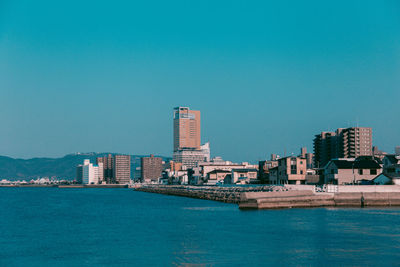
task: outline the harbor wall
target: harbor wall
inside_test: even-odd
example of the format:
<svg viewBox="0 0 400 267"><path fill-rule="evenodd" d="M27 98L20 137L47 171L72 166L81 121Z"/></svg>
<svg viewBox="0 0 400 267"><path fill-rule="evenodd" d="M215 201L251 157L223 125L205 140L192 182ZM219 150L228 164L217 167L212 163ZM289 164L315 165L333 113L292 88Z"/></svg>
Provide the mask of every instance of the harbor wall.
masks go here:
<svg viewBox="0 0 400 267"><path fill-rule="evenodd" d="M339 192L335 193L317 192L310 190L291 189L284 187L258 186L260 187L218 187L214 186L154 185L145 185L134 190L140 191L186 197L218 201L239 204L239 208L244 209L270 209L293 208L332 207L363 207L386 206L400 206L400 191L390 191L393 186L384 187L380 189L376 187L355 186L352 192ZM367 191L359 192L363 187ZM309 189L311 187L303 187Z"/></svg>
<svg viewBox="0 0 400 267"><path fill-rule="evenodd" d="M400 192L356 192L322 193L314 193L309 190L299 190L294 194L290 195L284 194L271 194L270 192L266 192L255 195L247 193L243 193L239 204L239 208L244 209L268 209L291 208L322 207L365 207L400 206Z"/></svg>
<svg viewBox="0 0 400 267"><path fill-rule="evenodd" d="M227 203L240 203L241 194L245 192L260 192L272 189L268 186L248 187L227 187L205 186L196 186L174 185L146 185L134 189L139 191L155 193L178 196L210 200L219 201ZM279 191L281 188L283 191L283 187L279 187Z"/></svg>
<svg viewBox="0 0 400 267"><path fill-rule="evenodd" d="M336 186L332 185L328 185L333 187L337 187L337 192L388 192L400 192L400 185L338 185ZM284 187L290 190L308 190L315 191L316 186L312 185L292 185L286 184L288 185L284 185Z"/></svg>
<svg viewBox="0 0 400 267"><path fill-rule="evenodd" d="M338 192L400 192L400 185L344 185L342 186L338 186Z"/></svg>

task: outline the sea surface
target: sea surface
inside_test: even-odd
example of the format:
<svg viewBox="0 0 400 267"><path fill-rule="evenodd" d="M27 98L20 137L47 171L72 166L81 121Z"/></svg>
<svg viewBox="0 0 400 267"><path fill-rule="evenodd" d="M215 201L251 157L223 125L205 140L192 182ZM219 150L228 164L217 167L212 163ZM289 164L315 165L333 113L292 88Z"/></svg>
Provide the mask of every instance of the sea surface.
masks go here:
<svg viewBox="0 0 400 267"><path fill-rule="evenodd" d="M332 208L241 211L236 205L210 201L140 192L129 189L0 188L0 266L400 266L400 209L368 209Z"/></svg>

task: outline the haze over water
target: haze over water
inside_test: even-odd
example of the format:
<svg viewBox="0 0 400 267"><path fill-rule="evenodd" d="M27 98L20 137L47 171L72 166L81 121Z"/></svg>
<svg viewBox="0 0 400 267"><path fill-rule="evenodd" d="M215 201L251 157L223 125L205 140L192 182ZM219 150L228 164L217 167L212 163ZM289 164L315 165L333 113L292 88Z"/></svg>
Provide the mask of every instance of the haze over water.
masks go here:
<svg viewBox="0 0 400 267"><path fill-rule="evenodd" d="M129 189L68 189L46 188L0 188L0 266L86 266L155 265L161 266L193 264L226 266L239 265L253 266L257 265L348 266L383 265L390 266L397 265L400 259L400 230L399 221L400 209L299 209L242 211L235 205L203 200L136 192Z"/></svg>

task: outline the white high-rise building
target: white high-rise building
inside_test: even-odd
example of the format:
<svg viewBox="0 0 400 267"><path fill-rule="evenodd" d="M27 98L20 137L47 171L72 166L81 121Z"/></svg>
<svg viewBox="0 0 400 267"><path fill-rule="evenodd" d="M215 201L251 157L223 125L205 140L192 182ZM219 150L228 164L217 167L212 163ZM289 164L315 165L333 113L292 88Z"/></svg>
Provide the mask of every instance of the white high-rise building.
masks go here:
<svg viewBox="0 0 400 267"><path fill-rule="evenodd" d="M103 166L101 162L99 165L93 165L90 161L89 159L85 159L83 165L78 165L77 170L77 180L83 184L98 184L102 181L103 171Z"/></svg>

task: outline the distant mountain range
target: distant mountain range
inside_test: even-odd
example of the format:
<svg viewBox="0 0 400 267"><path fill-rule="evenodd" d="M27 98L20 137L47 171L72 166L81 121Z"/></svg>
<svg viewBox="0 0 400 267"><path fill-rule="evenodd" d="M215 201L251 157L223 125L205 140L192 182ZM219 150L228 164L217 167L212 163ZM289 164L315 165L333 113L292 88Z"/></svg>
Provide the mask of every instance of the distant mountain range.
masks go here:
<svg viewBox="0 0 400 267"><path fill-rule="evenodd" d="M114 153L78 153L67 155L61 158L43 158L21 159L16 159L4 156L0 156L0 179L17 180L26 180L35 179L39 177L56 177L60 179L70 180L74 180L76 175L76 167L78 164L82 164L84 159L90 159L91 163L96 163L96 158L110 154L116 154ZM131 155L131 178L137 178L140 172L141 171L135 169L141 165L140 159L145 155ZM171 160L171 158L159 156L165 161Z"/></svg>

